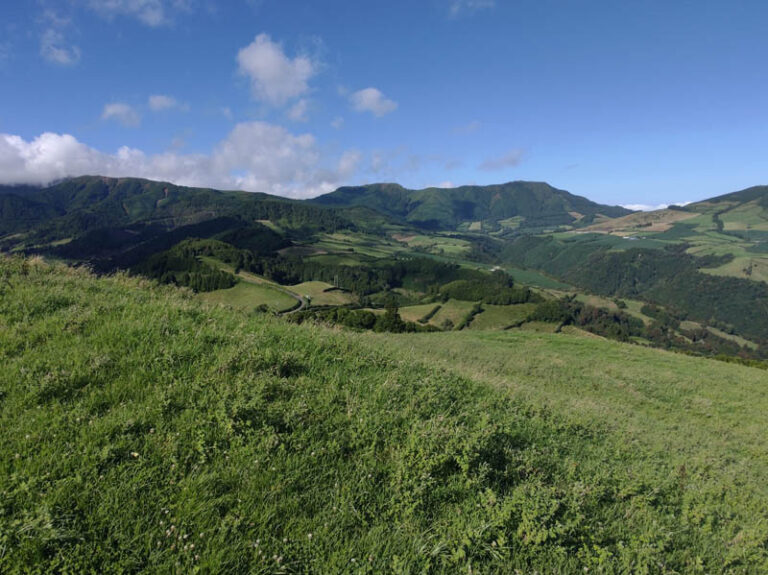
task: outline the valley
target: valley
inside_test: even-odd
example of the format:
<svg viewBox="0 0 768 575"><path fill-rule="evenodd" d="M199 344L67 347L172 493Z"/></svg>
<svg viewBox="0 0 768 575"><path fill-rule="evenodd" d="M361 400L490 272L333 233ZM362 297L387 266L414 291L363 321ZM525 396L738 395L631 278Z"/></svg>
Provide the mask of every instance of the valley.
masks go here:
<svg viewBox="0 0 768 575"><path fill-rule="evenodd" d="M259 310L288 315L293 322L316 321L378 331L578 330L626 342L758 364L766 360L768 336L768 287L762 275L768 265L766 188L753 188L690 205L651 212L632 212L619 207L602 206L541 183L515 182L498 186L411 190L392 184L344 188L311 201L297 202L265 195L187 188L143 180L82 177L45 189L4 187L0 192L0 247L10 252L35 253L75 264L82 261L101 274L123 269L168 283L189 287L204 300L249 312ZM393 321L384 322L384 310L391 309Z"/></svg>

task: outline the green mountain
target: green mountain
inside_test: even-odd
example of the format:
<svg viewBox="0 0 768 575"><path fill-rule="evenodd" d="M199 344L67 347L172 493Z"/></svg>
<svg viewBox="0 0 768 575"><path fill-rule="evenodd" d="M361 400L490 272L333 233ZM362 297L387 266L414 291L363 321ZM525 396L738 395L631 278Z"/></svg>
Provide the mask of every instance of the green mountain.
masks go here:
<svg viewBox="0 0 768 575"><path fill-rule="evenodd" d="M664 307L672 322L669 333L630 327L621 334L656 344L673 340L687 349L703 349L700 336L737 339L745 357L764 357L768 346L768 233L766 187L756 187L684 207L643 214L601 205L541 183L515 182L498 186L408 190L393 183L342 189L312 201L293 201L261 194L184 187L132 178L80 177L44 187L0 187L0 250L37 253L74 262L86 262L98 272L123 269L200 291L217 291L233 284L232 272L245 271L284 285L318 281L353 292L362 302L381 307L394 298L402 305L415 305L439 293L450 295L443 284L462 279L459 268L506 266L522 284L532 268L591 294L631 299ZM471 313L448 318L464 326ZM721 342L712 349L729 353Z"/></svg>
<svg viewBox="0 0 768 575"><path fill-rule="evenodd" d="M499 185L483 186L463 186L449 189L431 188L420 190L409 190L397 184L376 184L353 187L344 187L313 200L315 204L338 207L347 206L365 206L417 227L429 229L453 229L481 227L485 230L503 227L519 227L530 228L569 225L585 225L601 217L615 218L629 214L630 210L615 206L606 206L555 188L545 183L517 181Z"/></svg>
<svg viewBox="0 0 768 575"><path fill-rule="evenodd" d="M125 267L154 252L166 249L188 237L207 237L245 227L260 226L255 222L268 221L291 230L296 237L317 232L356 228L355 220L364 220L365 210L347 210L349 217L336 210L262 194L186 187L134 178L110 178L85 176L66 180L47 187L0 187L0 249L40 250L74 260L104 261L117 258L116 264ZM135 254L126 262L120 260L128 251Z"/></svg>

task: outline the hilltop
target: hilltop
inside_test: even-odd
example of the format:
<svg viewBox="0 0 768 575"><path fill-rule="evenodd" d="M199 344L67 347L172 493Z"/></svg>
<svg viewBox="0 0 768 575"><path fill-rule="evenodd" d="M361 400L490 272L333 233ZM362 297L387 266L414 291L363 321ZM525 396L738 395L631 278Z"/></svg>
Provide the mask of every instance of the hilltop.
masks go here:
<svg viewBox="0 0 768 575"><path fill-rule="evenodd" d="M764 371L570 334L451 334L367 335L288 323L264 314L247 314L201 303L187 290L158 286L122 275L97 278L85 271L17 259L1 259L0 400L0 545L4 572L214 572L453 573L578 572L760 572L768 569L766 464Z"/></svg>
<svg viewBox="0 0 768 575"><path fill-rule="evenodd" d="M418 227L429 229L497 230L504 228L537 228L576 224L585 225L597 219L618 217L628 214L630 210L615 206L602 205L541 182L516 181L498 185L480 186L462 186L454 188L430 188L419 190L409 190L397 184L375 184L353 187L344 187L315 199L313 203L330 206L365 206Z"/></svg>

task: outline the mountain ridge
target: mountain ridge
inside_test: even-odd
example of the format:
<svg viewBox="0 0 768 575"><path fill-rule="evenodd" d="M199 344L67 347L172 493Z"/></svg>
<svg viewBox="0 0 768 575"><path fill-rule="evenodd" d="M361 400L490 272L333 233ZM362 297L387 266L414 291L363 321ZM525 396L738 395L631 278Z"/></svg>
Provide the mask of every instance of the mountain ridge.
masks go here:
<svg viewBox="0 0 768 575"><path fill-rule="evenodd" d="M335 207L366 206L411 224L428 229L458 228L465 224L484 222L495 228L504 226L500 222L512 218L522 218L517 224L526 227L585 224L601 217L618 217L633 213L626 208L599 204L588 199L554 187L545 182L513 181L505 183L485 186L466 185L453 188L428 188L413 190L394 183L378 183L359 186L347 186L313 199L312 203Z"/></svg>

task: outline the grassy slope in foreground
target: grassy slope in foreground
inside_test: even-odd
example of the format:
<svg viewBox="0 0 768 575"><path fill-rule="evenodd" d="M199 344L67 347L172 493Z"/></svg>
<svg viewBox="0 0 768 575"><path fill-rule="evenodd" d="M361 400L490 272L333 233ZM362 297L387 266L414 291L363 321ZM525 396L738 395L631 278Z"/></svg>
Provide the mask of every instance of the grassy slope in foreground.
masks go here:
<svg viewBox="0 0 768 575"><path fill-rule="evenodd" d="M32 263L25 272L19 260L0 260L0 564L4 573L93 572L330 573L447 573L582 572L584 567L603 573L766 572L767 511L764 371L596 340L538 335L427 334L423 337L376 337L287 324L277 319L204 306L185 292L123 277L96 279L84 272ZM460 357L459 374L422 359L424 346ZM486 347L498 363L488 365Z"/></svg>

